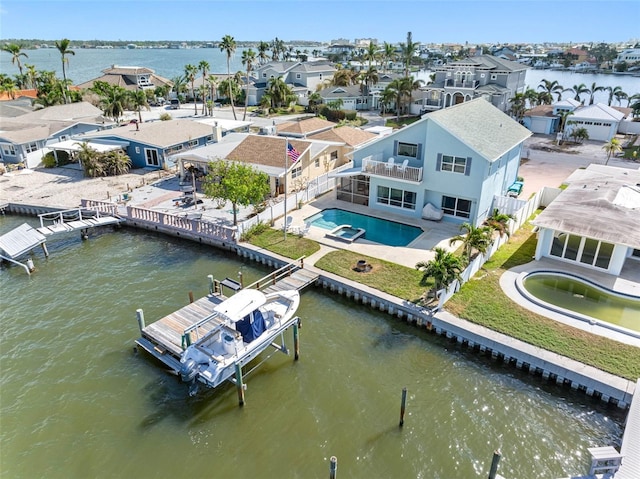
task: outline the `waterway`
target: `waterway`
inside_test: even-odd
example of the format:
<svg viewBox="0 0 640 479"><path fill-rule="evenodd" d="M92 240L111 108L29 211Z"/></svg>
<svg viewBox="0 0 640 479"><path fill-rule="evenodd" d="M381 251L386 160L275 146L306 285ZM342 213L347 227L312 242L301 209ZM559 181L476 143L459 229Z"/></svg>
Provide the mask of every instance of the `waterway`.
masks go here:
<svg viewBox="0 0 640 479"><path fill-rule="evenodd" d="M186 304L191 290L197 298L207 293L207 276L236 278L241 270L245 281L252 281L269 272L221 251L188 242L124 228L114 232L107 229L82 242L77 233L48 239L49 259L36 249L34 259L37 270L30 279L21 267L0 267L0 468L6 478L121 478L125 477L328 478L330 456L338 457L338 478L365 478L371 477L465 479L486 477L494 449L500 448L503 457L498 471L507 479L554 478L586 474L589 463L587 447L619 444L623 414L615 407L605 408L596 400L538 380L520 371L474 355L444 339L316 288L303 292L299 314L302 319L300 361L278 353L247 378L246 405L239 409L235 388L227 387L189 398L186 386L144 353L133 354L133 340L138 337L135 310L142 307L148 323ZM33 218L0 217L0 235L25 221L36 224ZM398 428L402 387L409 389L404 427Z"/></svg>
<svg viewBox="0 0 640 479"><path fill-rule="evenodd" d="M210 64L210 71L214 74L226 74L226 54L217 48L171 49L74 49L75 55L67 56L68 63L66 69L67 78L71 79L75 85L100 77L101 71L114 65L139 66L150 68L159 75L169 79L184 75L184 67L188 64L197 65L204 60ZM526 86L537 91L542 79L557 80L565 89L584 83L590 88L594 82L599 86L610 87L620 86L629 96L640 92L640 78L627 75L599 74L554 70L542 70L528 69L525 80ZM62 78L61 60L59 51L54 48L26 50L27 58L22 58L22 64L34 65L37 71L55 71L58 77ZM0 72L13 76L18 73L17 67L11 63L11 54L4 52L0 52ZM238 49L230 62L230 72L246 70L241 61L243 49ZM594 97L596 102L608 103L608 92L598 91ZM431 72L422 70L416 76L421 79L427 81ZM571 94L567 91L562 98L566 98ZM622 101L622 106L626 106L626 101ZM619 106L614 100L613 106Z"/></svg>

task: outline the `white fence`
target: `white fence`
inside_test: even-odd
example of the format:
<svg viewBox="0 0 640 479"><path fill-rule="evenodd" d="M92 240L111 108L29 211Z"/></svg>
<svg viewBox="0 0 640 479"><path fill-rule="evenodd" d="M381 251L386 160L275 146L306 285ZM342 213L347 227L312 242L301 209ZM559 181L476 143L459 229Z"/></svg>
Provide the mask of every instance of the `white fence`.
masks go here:
<svg viewBox="0 0 640 479"><path fill-rule="evenodd" d="M539 207L547 207L562 191L558 188L553 188L545 187L527 201L519 200L514 198L497 196L494 198L493 209L497 208L501 213L513 215L514 219L509 221L508 228L510 233L517 231L531 216ZM437 308L441 309L448 300L460 289L461 285L469 281L492 256L498 249L508 241L508 236L504 235L495 239L485 254L480 254L473 260L461 274L462 281L455 281L446 288L438 292L439 302Z"/></svg>

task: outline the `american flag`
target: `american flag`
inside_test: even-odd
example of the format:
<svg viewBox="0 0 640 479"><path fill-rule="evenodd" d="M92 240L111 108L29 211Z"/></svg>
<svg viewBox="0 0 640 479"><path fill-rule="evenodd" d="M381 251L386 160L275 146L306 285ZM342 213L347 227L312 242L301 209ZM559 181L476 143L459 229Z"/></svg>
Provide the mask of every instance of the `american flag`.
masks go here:
<svg viewBox="0 0 640 479"><path fill-rule="evenodd" d="M294 163L299 159L300 154L287 140L287 153L293 164Z"/></svg>

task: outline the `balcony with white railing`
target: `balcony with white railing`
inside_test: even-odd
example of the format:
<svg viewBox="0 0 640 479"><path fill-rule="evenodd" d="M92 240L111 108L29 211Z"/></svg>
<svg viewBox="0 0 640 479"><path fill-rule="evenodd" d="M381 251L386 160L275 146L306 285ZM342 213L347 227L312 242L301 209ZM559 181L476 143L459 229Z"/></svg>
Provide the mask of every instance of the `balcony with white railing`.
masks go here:
<svg viewBox="0 0 640 479"><path fill-rule="evenodd" d="M389 178L418 183L422 182L423 172L423 167L411 167L406 160L401 162L396 159L391 158L386 161L380 161L370 156L362 159L362 175L379 176ZM381 159L381 154L376 156Z"/></svg>

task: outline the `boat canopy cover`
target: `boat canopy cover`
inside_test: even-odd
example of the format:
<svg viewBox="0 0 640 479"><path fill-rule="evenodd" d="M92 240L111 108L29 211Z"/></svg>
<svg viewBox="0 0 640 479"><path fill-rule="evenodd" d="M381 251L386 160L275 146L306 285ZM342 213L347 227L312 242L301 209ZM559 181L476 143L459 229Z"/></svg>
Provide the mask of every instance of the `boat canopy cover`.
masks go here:
<svg viewBox="0 0 640 479"><path fill-rule="evenodd" d="M258 290L252 289L243 289L232 296L214 308L214 310L227 318L234 323L239 321L266 303L266 297L264 293Z"/></svg>
<svg viewBox="0 0 640 479"><path fill-rule="evenodd" d="M266 329L264 318L260 310L256 310L253 315L253 321L250 314L248 315L240 321L236 322L236 330L241 333L244 342L249 343L259 337Z"/></svg>

